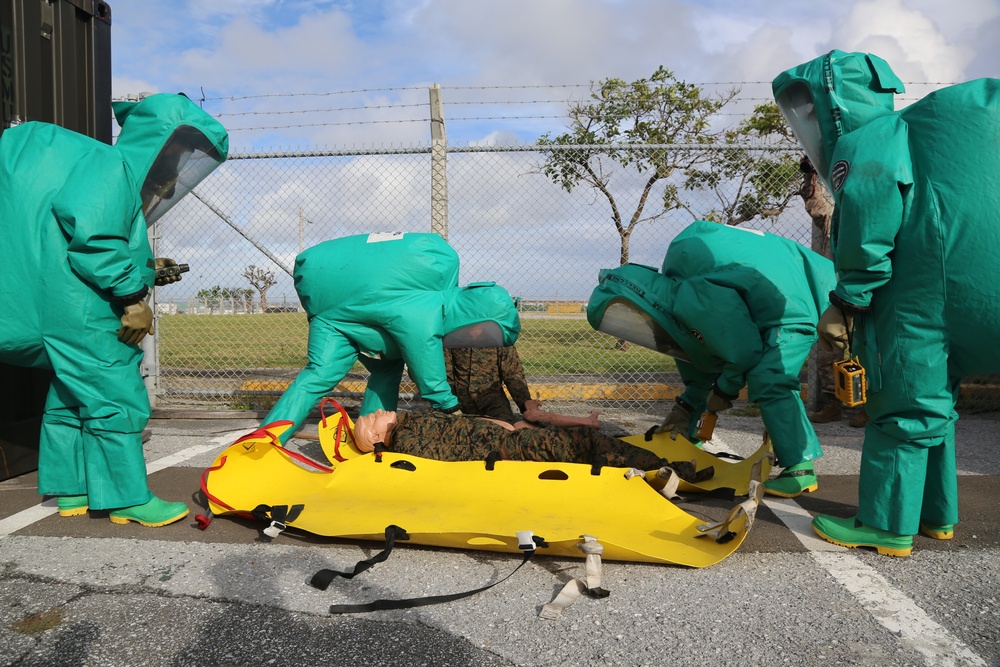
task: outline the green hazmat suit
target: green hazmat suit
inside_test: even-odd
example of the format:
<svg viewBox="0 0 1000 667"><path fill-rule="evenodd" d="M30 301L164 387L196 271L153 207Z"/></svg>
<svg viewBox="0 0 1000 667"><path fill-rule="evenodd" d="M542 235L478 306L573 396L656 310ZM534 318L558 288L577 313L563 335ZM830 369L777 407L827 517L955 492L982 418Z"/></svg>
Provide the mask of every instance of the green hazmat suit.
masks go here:
<svg viewBox="0 0 1000 667"><path fill-rule="evenodd" d="M1000 372L1000 261L1000 79L983 79L939 89L897 113L892 96L904 88L885 61L871 54L835 51L780 74L773 82L774 98L834 196L836 207L831 226L831 246L838 280L830 302L855 320L851 349L867 372L868 398L865 409L871 420L866 428L860 472L858 518L864 525L902 535L917 534L920 521L950 525L958 521L955 451L956 404L962 375Z"/></svg>
<svg viewBox="0 0 1000 667"><path fill-rule="evenodd" d="M228 137L220 124L183 95L153 95L137 103L115 103L114 109L122 130L114 147L49 123L31 122L6 129L0 137L0 255L4 266L0 278L0 360L13 365L51 369L54 375L45 405L40 436L38 493L59 496L88 495L91 509L127 508L150 501L141 436L151 411L140 370L141 348L117 339L125 306L143 301L154 281L154 263L146 227L227 157Z"/></svg>
<svg viewBox="0 0 1000 667"><path fill-rule="evenodd" d="M331 240L307 249L295 258L294 285L309 321L308 362L266 417L264 423L287 420L294 423L282 436L283 442L292 437L314 406L346 376L358 360L370 373L360 413L365 415L380 409L395 410L405 364L421 396L436 409L448 412L458 410L458 400L448 386L443 347L492 347L512 345L517 339L521 324L512 298L505 289L491 282L458 287L459 259L454 249L438 234L424 233L360 234Z"/></svg>
<svg viewBox="0 0 1000 667"><path fill-rule="evenodd" d="M681 398L693 411L686 437L693 439L698 419L714 386L720 394L736 397L746 385L749 399L758 403L780 465L786 468L822 456L822 451L801 399L800 371L816 338L816 322L828 303L827 295L835 283L832 262L795 242L771 234L705 221L694 221L670 242L661 270L634 264L602 270L587 307L588 321L594 328L675 357L685 388Z"/></svg>

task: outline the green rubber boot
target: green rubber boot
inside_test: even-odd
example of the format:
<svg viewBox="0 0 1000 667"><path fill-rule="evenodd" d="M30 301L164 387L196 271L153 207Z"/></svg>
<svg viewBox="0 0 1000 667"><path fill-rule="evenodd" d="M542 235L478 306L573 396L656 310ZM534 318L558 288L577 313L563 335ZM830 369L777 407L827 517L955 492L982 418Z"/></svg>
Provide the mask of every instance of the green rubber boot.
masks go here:
<svg viewBox="0 0 1000 667"><path fill-rule="evenodd" d="M110 512L110 520L116 524L126 524L130 521L134 521L148 527L160 527L177 521L188 515L189 511L184 502L168 502L153 496L151 500L144 504L120 509Z"/></svg>
<svg viewBox="0 0 1000 667"><path fill-rule="evenodd" d="M58 515L65 517L71 517L86 514L89 508L88 495L76 495L72 496L69 495L65 496L57 496Z"/></svg>
<svg viewBox="0 0 1000 667"><path fill-rule="evenodd" d="M815 532L826 541L842 546L851 548L860 547L874 547L880 555L903 557L909 556L912 550L913 537L909 535L899 535L895 533L866 526L852 517L842 519L820 514L813 519L812 526Z"/></svg>
<svg viewBox="0 0 1000 667"><path fill-rule="evenodd" d="M807 461L785 468L777 477L764 482L764 490L766 494L788 498L793 498L807 492L815 492L818 488L818 481L811 462Z"/></svg>
<svg viewBox="0 0 1000 667"><path fill-rule="evenodd" d="M954 534L954 524L934 524L922 521L919 525L920 532L924 535L933 539L942 540L949 540L953 538Z"/></svg>

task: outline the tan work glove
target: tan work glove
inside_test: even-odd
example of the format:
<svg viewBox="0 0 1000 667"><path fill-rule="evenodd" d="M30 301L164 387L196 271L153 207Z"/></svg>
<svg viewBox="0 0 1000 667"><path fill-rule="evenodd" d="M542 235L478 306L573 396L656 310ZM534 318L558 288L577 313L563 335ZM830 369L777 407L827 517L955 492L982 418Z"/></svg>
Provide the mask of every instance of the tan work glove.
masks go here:
<svg viewBox="0 0 1000 667"><path fill-rule="evenodd" d="M819 335L821 345L829 352L835 348L846 350L849 344L848 334L853 328L854 317L846 314L835 305L830 305L822 314L817 325L817 331Z"/></svg>
<svg viewBox="0 0 1000 667"><path fill-rule="evenodd" d="M122 326L118 334L118 339L124 343L137 344L148 334L154 334L153 314L147 303L143 300L137 303L125 306L125 312L121 319Z"/></svg>
<svg viewBox="0 0 1000 667"><path fill-rule="evenodd" d="M730 398L714 390L709 395L706 401L706 411L713 413L718 413L733 407L733 403Z"/></svg>
<svg viewBox="0 0 1000 667"><path fill-rule="evenodd" d="M170 267L176 267L177 263L173 259L167 258L155 258L154 268L157 272L155 283L156 286L162 286L174 283L180 281L181 277L179 273L172 275L159 276L159 270Z"/></svg>
<svg viewBox="0 0 1000 667"><path fill-rule="evenodd" d="M692 411L686 404L676 401L670 412L664 420L661 425L654 427L647 432L646 436L656 433L668 433L671 439L675 440L679 433L687 437L690 429L690 423L693 413Z"/></svg>

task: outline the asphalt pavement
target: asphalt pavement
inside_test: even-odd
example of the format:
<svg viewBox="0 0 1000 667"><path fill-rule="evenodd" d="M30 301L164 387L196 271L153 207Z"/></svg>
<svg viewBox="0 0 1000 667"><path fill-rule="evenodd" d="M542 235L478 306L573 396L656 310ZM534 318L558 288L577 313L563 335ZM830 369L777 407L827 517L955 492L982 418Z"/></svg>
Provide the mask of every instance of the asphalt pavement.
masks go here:
<svg viewBox="0 0 1000 667"><path fill-rule="evenodd" d="M994 509L1000 490L1000 414L964 415L957 427L962 520L950 542L916 536L910 558L884 557L869 550L840 548L817 539L808 526L811 515L820 512L849 516L855 511L862 432L843 421L816 427L826 454L817 462L820 490L793 500L766 499L744 544L724 561L704 569L610 561L603 563L604 598L580 597L556 620L544 620L539 613L570 580L585 576L583 560L536 555L510 578L481 593L452 602L410 609L331 616L329 605L454 593L497 582L522 563L518 555L398 544L388 559L350 580L338 579L324 592L306 582L320 568L347 569L382 550L379 543L321 538L289 530L270 540L253 521L218 516L203 532L193 518L205 510L198 486L201 473L229 443L258 425L251 419L153 419L146 451L152 490L163 498L188 502L190 517L164 528L112 525L103 511L66 519L55 514L54 500L38 497L34 472L0 483L0 665L374 665L893 665L1000 665L1000 519ZM748 455L758 447L763 429L759 418L723 414L709 448ZM605 431L617 435L643 432L663 415L625 410L602 413ZM307 454L318 454L315 441L297 439L294 444ZM585 413L585 408L546 403L549 410ZM682 506L698 516L698 500Z"/></svg>

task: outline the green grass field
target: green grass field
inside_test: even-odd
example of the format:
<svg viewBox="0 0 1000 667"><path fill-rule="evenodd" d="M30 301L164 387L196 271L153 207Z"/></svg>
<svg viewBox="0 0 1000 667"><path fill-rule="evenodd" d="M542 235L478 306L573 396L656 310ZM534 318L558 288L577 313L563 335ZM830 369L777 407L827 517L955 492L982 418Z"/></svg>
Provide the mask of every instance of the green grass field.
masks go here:
<svg viewBox="0 0 1000 667"><path fill-rule="evenodd" d="M258 368L299 368L305 365L308 327L304 313L274 313L251 315L161 315L157 320L160 361L162 367L200 371ZM616 350L614 338L593 330L585 319L532 317L522 319L522 331L517 344L527 375L594 373L647 373L675 370L672 358L635 345L629 345L627 351Z"/></svg>
<svg viewBox="0 0 1000 667"><path fill-rule="evenodd" d="M159 317L157 323L161 371L178 371L195 375L256 369L300 369L305 365L308 327L303 313L275 313L264 315L167 315ZM522 332L517 345L528 376L579 374L650 373L675 371L673 358L630 344L624 352L615 349L616 339L591 329L584 318L564 318L526 317L522 320ZM966 377L958 407L962 411L990 411L1000 409L998 376Z"/></svg>

